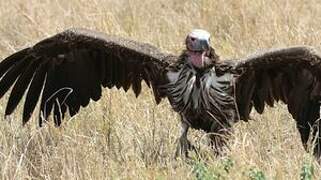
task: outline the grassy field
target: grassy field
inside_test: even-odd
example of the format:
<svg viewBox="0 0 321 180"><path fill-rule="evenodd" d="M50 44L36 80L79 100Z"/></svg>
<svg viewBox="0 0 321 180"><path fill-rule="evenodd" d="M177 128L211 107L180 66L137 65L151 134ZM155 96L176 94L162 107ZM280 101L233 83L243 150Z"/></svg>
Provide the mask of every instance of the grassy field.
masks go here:
<svg viewBox="0 0 321 180"><path fill-rule="evenodd" d="M3 97L0 102L1 119L0 124L0 179L164 179L293 179L308 178L321 179L320 167L302 147L294 121L288 113L286 107L280 104L275 109L268 109L262 117L253 113L254 120L247 123L243 122L236 124L232 138L229 142L230 149L221 157L214 157L206 142L205 133L193 130L188 136L204 155L204 159L191 161L173 160L179 129L179 118L171 109L166 99L156 107L150 89L144 88L144 92L137 100L131 91L126 94L122 91L105 89L103 98L98 103L93 103L72 119L67 117L61 128L55 128L51 122L43 128L37 128L37 113L26 127L22 127L21 117L22 113L21 108L10 117L2 118L7 97ZM259 50L275 47L282 47L301 44L310 45L321 48L321 1L317 0L184 0L96 0L92 1L82 0L15 0L11 1L0 0L0 59L4 58L15 51L31 45L41 39L71 27L85 27L153 44L168 52L179 53L184 47L184 37L192 28L204 28L212 34L212 45L223 58L237 58Z"/></svg>

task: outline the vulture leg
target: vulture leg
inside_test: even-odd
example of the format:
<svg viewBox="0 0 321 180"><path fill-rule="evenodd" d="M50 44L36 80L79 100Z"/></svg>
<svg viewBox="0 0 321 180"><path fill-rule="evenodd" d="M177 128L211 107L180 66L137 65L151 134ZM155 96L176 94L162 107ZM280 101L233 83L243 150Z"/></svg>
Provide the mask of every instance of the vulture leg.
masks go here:
<svg viewBox="0 0 321 180"><path fill-rule="evenodd" d="M221 122L220 123L215 125L214 123L212 127L211 126L211 131L216 133L211 133L209 137L210 139L210 144L215 154L216 155L218 156L222 154L224 147L228 146L227 145L228 140L231 134L231 125L227 123Z"/></svg>
<svg viewBox="0 0 321 180"><path fill-rule="evenodd" d="M222 154L223 150L223 148L227 146L227 139L228 141L227 137L229 133L222 133L218 134L211 134L210 137L210 144L213 150L214 150L214 154L218 156Z"/></svg>
<svg viewBox="0 0 321 180"><path fill-rule="evenodd" d="M194 147L187 138L187 136L188 130L190 126L185 119L184 116L181 115L181 124L180 137L178 139L178 144L176 149L175 158L178 158L179 156L186 157L184 158L188 157L188 151L192 149L196 150L195 149Z"/></svg>

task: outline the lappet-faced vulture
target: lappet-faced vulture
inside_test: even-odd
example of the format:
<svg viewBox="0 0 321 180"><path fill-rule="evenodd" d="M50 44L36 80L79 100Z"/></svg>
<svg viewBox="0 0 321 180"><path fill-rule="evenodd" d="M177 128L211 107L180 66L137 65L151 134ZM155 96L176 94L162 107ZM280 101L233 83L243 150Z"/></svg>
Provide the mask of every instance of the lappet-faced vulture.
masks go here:
<svg viewBox="0 0 321 180"><path fill-rule="evenodd" d="M265 104L271 106L278 101L284 102L292 116L296 121L303 145L307 147L310 131L316 143L314 154L318 157L320 156L319 117L321 90L321 55L313 48L305 46L271 50L242 59L230 60L221 60L210 45L210 34L203 30L194 30L186 36L186 48L179 56L163 53L157 48L151 45L83 29L71 29L43 40L32 46L19 51L4 59L0 64L0 98L13 86L5 111L5 115L9 115L14 111L22 97L26 94L22 116L23 124L27 123L31 116L40 97L39 125L46 121L52 112L55 125L60 126L67 109L71 117L77 114L81 106L86 107L92 98L95 102L101 98L102 87L112 88L113 87L122 88L126 91L131 87L137 97L141 91L141 81L145 81L152 89L157 103L163 98L167 98L175 111L180 114L182 127L177 152L187 155L187 151L191 146L187 138L187 134L189 127L203 130L210 133L214 149L218 150L224 144L221 135L227 134L234 123L240 120L248 121L250 112L253 106L258 113L263 113Z"/></svg>

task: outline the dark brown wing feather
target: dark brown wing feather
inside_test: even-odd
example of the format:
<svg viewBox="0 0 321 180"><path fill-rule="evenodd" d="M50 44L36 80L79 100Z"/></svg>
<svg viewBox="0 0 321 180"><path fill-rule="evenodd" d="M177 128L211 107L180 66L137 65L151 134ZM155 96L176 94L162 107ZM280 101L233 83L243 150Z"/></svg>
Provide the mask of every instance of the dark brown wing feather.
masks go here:
<svg viewBox="0 0 321 180"><path fill-rule="evenodd" d="M247 121L250 112L253 106L260 114L264 111L265 104L273 106L274 102L280 100L288 105L288 109L289 111L297 122L301 135L303 141L306 142L308 137L310 128L319 117L319 103L321 96L321 55L314 49L310 47L291 47L289 48L281 49L269 51L261 54L255 55L237 62L235 66L237 71L242 73L238 79L236 85L236 98L241 118Z"/></svg>
<svg viewBox="0 0 321 180"><path fill-rule="evenodd" d="M43 118L46 121L52 110L54 115L55 124L59 126L68 108L71 117L79 111L80 106L86 107L91 99L95 101L99 100L101 96L101 86L110 88L114 87L123 88L126 92L131 86L137 97L141 90L141 81L144 80L147 84L152 86L157 103L159 102L163 95L157 90L157 85L161 84L164 80L164 70L176 57L161 52L156 48L151 45L121 38L109 36L101 33L83 29L71 29L39 42L34 46L20 51L3 60L0 64L0 97L2 97L14 83L14 86L11 92L6 109L6 115L11 114L15 109L25 93L28 92L24 106L23 119L24 124L28 121L35 108L41 93L42 94L40 107L41 111L39 120L40 126Z"/></svg>

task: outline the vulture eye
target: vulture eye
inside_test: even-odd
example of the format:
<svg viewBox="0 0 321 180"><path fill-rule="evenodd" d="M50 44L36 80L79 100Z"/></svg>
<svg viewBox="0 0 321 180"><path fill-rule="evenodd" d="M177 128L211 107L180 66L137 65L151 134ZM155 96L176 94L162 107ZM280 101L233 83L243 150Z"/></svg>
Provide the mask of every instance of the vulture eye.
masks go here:
<svg viewBox="0 0 321 180"><path fill-rule="evenodd" d="M191 36L191 40L194 41L197 39L193 37L192 38Z"/></svg>

